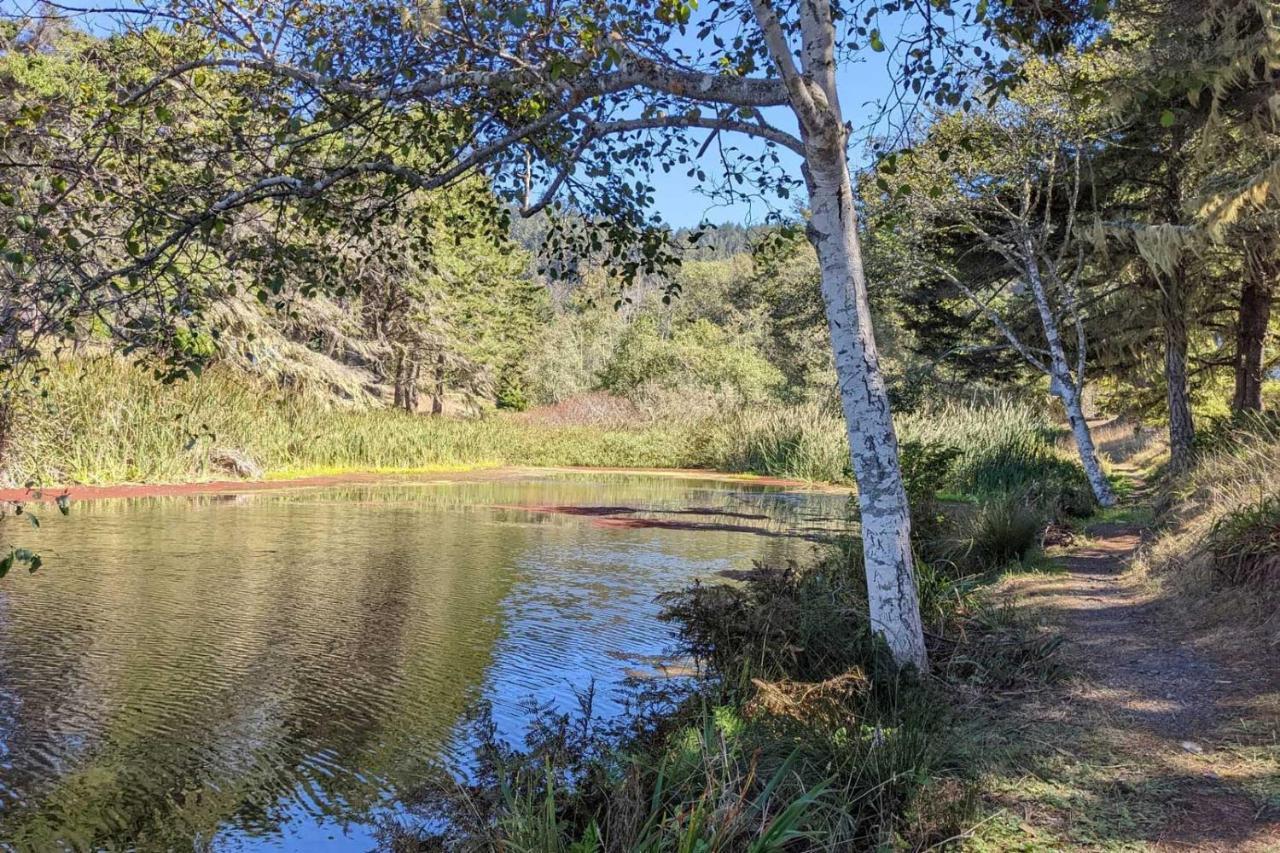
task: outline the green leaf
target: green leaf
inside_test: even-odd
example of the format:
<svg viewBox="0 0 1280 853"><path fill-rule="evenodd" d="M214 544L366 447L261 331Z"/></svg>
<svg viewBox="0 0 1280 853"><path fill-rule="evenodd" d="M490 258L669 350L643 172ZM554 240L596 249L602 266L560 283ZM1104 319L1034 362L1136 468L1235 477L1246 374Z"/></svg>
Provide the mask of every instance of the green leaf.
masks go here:
<svg viewBox="0 0 1280 853"><path fill-rule="evenodd" d="M870 33L870 46L874 52L883 52L885 49L885 45L878 29L873 29Z"/></svg>
<svg viewBox="0 0 1280 853"><path fill-rule="evenodd" d="M1162 112L1160 119L1160 125L1165 128L1168 128L1173 126L1176 120L1173 111L1167 109Z"/></svg>

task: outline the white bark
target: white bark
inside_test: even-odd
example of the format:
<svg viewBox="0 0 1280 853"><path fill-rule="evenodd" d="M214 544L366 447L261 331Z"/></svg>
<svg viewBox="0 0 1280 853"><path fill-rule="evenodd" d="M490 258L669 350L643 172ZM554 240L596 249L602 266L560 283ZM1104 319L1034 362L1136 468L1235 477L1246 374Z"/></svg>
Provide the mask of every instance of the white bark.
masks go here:
<svg viewBox="0 0 1280 853"><path fill-rule="evenodd" d="M899 665L914 664L923 671L927 665L910 538L910 512L900 469L897 440L874 337L846 160L842 147L837 153L811 152L806 170L812 215L808 232L820 261L821 283L858 494L871 625L873 631L882 637Z"/></svg>
<svg viewBox="0 0 1280 853"><path fill-rule="evenodd" d="M804 0L799 5L801 73L769 0L754 0L755 14L798 119L804 148L804 170L811 211L808 234L819 259L823 295L859 502L871 630L885 641L897 665L927 669L927 658L913 566L910 515L899 459L897 439L873 331L846 151L847 137L836 87L834 47L835 32L828 0Z"/></svg>
<svg viewBox="0 0 1280 853"><path fill-rule="evenodd" d="M1083 409L1082 400L1083 394L1068 378L1065 383L1060 379L1051 379L1051 386L1056 394L1063 403L1077 448L1081 463L1085 471L1096 500L1104 507L1114 506L1116 502L1114 494L1102 468Z"/></svg>
<svg viewBox="0 0 1280 853"><path fill-rule="evenodd" d="M1056 316L1050 304L1030 237L1024 238L1023 250L1026 257L1027 279L1038 311L1049 348L1051 390L1064 404L1082 465L1085 471L1095 498L1102 507L1115 506L1116 500L1110 484L1102 470L1082 406L1083 376L1073 377L1066 356Z"/></svg>

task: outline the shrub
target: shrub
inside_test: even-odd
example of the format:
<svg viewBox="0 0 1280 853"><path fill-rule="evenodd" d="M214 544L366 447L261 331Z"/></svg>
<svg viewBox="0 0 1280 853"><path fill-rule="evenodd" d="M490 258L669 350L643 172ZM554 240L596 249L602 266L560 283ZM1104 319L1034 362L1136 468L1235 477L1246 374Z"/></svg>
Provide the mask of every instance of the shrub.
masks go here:
<svg viewBox="0 0 1280 853"><path fill-rule="evenodd" d="M622 335L610 361L601 377L602 387L615 393L627 395L644 388L656 386L669 389L692 388L731 392L745 403L760 403L775 397L783 383L782 374L752 347L744 344L726 330L706 320L698 320L678 328L668 336L662 335L654 318L644 317L631 324Z"/></svg>
<svg viewBox="0 0 1280 853"><path fill-rule="evenodd" d="M1217 576L1228 584L1248 587L1266 597L1273 597L1280 594L1280 496L1272 495L1252 504L1237 507L1219 518L1213 523L1205 543Z"/></svg>

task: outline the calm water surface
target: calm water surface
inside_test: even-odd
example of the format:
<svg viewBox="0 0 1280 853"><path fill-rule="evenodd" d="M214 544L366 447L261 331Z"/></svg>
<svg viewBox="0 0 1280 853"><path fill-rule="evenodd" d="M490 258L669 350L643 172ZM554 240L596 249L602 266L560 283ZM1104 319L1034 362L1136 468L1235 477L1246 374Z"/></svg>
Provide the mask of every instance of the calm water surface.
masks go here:
<svg viewBox="0 0 1280 853"><path fill-rule="evenodd" d="M0 847L7 849L185 849L204 844L219 850L371 849L372 826L398 794L422 780L425 766L460 755L459 715L478 698L491 699L501 732L517 739L527 719L520 708L530 697L566 707L594 678L605 713L618 709L612 694L628 670L665 651L670 633L656 618L655 594L760 559L803 556L813 545L794 533L817 533L841 515L844 497L710 480L516 473L483 482L394 484L199 498L109 502L80 506L67 519L45 513L45 526L33 533L22 519L5 519L4 539L37 546L47 563L35 576L16 572L0 583Z"/></svg>

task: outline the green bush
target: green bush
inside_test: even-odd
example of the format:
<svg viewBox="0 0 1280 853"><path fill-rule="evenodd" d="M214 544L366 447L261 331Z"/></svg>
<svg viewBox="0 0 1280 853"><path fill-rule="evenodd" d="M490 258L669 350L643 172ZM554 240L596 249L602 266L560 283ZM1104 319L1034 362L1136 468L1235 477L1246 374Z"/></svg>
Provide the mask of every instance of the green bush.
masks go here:
<svg viewBox="0 0 1280 853"><path fill-rule="evenodd" d="M1205 544L1218 578L1229 585L1246 587L1269 598L1280 597L1280 496L1271 495L1255 503L1239 506L1217 519L1210 529Z"/></svg>
<svg viewBox="0 0 1280 853"><path fill-rule="evenodd" d="M601 387L621 395L631 395L642 389L654 386L667 389L697 388L731 393L744 403L760 403L776 397L783 383L783 375L754 348L743 343L725 329L703 319L681 326L669 335L663 335L655 318L645 317L631 324L622 335L610 361L601 377Z"/></svg>

